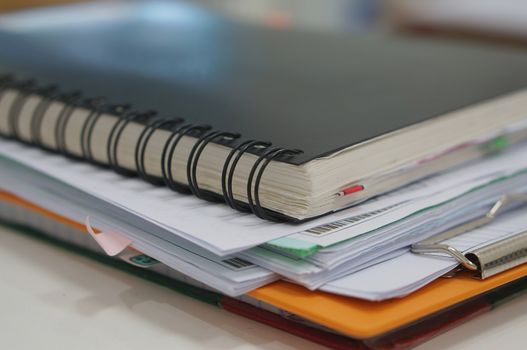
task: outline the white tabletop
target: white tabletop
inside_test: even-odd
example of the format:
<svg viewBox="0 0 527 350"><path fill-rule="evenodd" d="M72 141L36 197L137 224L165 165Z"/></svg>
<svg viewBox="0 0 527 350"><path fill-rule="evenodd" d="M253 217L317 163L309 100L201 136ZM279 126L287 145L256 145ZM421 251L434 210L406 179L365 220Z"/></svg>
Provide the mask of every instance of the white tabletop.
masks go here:
<svg viewBox="0 0 527 350"><path fill-rule="evenodd" d="M293 349L314 350L322 347L286 333L216 308L97 262L0 226L0 287L0 349L133 349ZM527 297L520 298L447 333L421 346L420 350L443 349L495 349L505 345L509 348L520 348L527 329Z"/></svg>

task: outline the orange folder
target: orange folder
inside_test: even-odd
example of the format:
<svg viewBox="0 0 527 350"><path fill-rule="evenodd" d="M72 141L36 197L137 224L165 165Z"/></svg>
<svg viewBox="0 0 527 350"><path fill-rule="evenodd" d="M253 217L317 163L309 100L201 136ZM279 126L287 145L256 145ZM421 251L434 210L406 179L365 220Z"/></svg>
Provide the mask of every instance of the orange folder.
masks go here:
<svg viewBox="0 0 527 350"><path fill-rule="evenodd" d="M283 281L279 281L260 288L249 293L251 297L272 305L354 338L366 339L378 336L418 320L439 311L472 298L525 276L527 276L527 263L484 280L476 280L467 273L461 273L452 278L439 279L425 287L403 298L377 302L373 302L321 292L308 290L303 287ZM6 201L34 211L85 232L84 225L68 219L9 193L0 191L0 200Z"/></svg>
<svg viewBox="0 0 527 350"><path fill-rule="evenodd" d="M374 302L335 295L317 291L310 291L300 286L281 281L262 287L248 294L252 297L355 338L364 339L375 337L390 331L481 294L527 275L527 263L484 280L476 280L467 273L462 273L452 278L442 278L415 292L403 298L378 302Z"/></svg>

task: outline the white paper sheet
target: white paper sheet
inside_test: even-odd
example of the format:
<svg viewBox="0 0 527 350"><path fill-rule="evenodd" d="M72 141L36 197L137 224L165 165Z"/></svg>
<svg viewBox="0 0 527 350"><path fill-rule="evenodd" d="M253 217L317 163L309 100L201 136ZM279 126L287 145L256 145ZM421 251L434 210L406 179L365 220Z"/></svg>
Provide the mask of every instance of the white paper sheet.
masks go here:
<svg viewBox="0 0 527 350"><path fill-rule="evenodd" d="M202 283L210 287L232 296L237 296L278 279L277 275L256 265L249 265L242 268L235 268L227 262L233 257L220 257L213 254L180 238L176 237L171 241L167 241L156 235L151 225L144 225L134 226L134 221L122 216L116 216L88 201L75 202L64 198L62 193L53 186L55 182L46 177L30 180L38 174L32 172L26 173L17 173L16 168L3 166L0 170L0 188L27 199L36 204L77 222L82 223L88 215L90 219L90 225L104 231L116 231L131 241L133 247L158 260L171 268L191 276Z"/></svg>
<svg viewBox="0 0 527 350"><path fill-rule="evenodd" d="M457 266L456 260L448 257L413 254L409 252L394 259L376 265L327 284L320 289L323 291L375 301L404 296L424 286ZM465 252L480 245L521 232L527 229L527 208L523 207L505 214L492 223L488 225L443 242L455 247L459 250Z"/></svg>

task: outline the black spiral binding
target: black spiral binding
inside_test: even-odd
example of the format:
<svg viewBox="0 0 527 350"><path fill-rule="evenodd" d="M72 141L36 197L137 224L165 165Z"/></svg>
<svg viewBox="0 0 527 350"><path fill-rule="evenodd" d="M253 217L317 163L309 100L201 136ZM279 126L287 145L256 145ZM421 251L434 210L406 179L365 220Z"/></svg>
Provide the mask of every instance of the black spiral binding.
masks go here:
<svg viewBox="0 0 527 350"><path fill-rule="evenodd" d="M91 143L92 139L92 134L99 119L106 113L120 117L124 116L126 112L130 110L131 106L127 104L107 104L103 102L92 111L85 120L81 129L81 147L83 158L93 164L107 167L110 165L97 161L93 156Z"/></svg>
<svg viewBox="0 0 527 350"><path fill-rule="evenodd" d="M286 156L294 156L302 153L303 151L297 149L271 148L264 153L254 164L249 175L247 185L247 195L249 207L254 214L263 219L266 219L272 221L283 221L283 216L262 207L259 198L259 188L262 176L265 170L271 161ZM254 186L254 202L252 194L253 190L252 188L253 178L257 170L258 170ZM263 161L263 163L259 169L258 168Z"/></svg>
<svg viewBox="0 0 527 350"><path fill-rule="evenodd" d="M251 208L246 204L240 201L235 200L233 193L233 179L235 170L238 163L244 153L251 149L265 149L273 145L269 142L265 142L253 140L249 140L242 143L231 151L226 159L223 167L221 180L223 197L225 202L234 209L243 212L250 212ZM231 161L235 154L237 155L231 165ZM227 177L227 171L229 172Z"/></svg>
<svg viewBox="0 0 527 350"><path fill-rule="evenodd" d="M143 112L133 111L126 114L115 123L110 132L107 142L107 157L109 165L113 170L120 174L130 176L136 173L132 171L119 166L117 156L117 149L120 138L124 130L129 123L133 121L139 122L143 121L147 121L156 115L156 111L149 111Z"/></svg>
<svg viewBox="0 0 527 350"><path fill-rule="evenodd" d="M231 141L240 137L241 135L237 133L224 132L218 131L213 131L199 138L190 151L187 162L187 175L188 185L192 193L199 198L211 201L221 201L222 197L213 192L205 192L199 189L197 181L197 167L199 159L203 151L207 144L215 140Z"/></svg>
<svg viewBox="0 0 527 350"><path fill-rule="evenodd" d="M5 74L7 75L0 75L0 99L2 99L3 98L5 93L9 88L13 86L14 82L14 80L13 76L9 75ZM9 135L1 130L0 131L0 136L7 138L9 137Z"/></svg>
<svg viewBox="0 0 527 350"><path fill-rule="evenodd" d="M73 157L67 150L66 143L66 133L67 125L74 110L79 105L82 100L82 95L80 91L74 91L66 95L65 95L63 99L64 105L57 119L54 132L57 150L60 153L68 157Z"/></svg>
<svg viewBox="0 0 527 350"><path fill-rule="evenodd" d="M41 95L41 100L36 107L31 120L30 130L31 140L31 144L44 148L45 147L42 141L41 126L44 115L52 101L56 99L60 94L58 86L52 85L39 92L40 97Z"/></svg>
<svg viewBox="0 0 527 350"><path fill-rule="evenodd" d="M137 142L134 155L137 173L142 179L154 185L159 186L164 184L166 182L161 178L148 175L146 171L145 160L146 149L150 139L157 129L162 129L172 131L172 129L184 121L182 118L153 118L145 127L141 133Z"/></svg>
<svg viewBox="0 0 527 350"><path fill-rule="evenodd" d="M80 96L80 91L75 91L67 93L61 93L56 86L52 85L43 91L35 91L35 94L41 95L41 100L35 109L31 122L31 134L32 144L36 145L48 151L55 152L61 152L60 144L61 140L58 134L61 128L60 125L64 119L64 115L67 115L70 108L70 104L73 104ZM42 123L47 111L53 102L58 102L62 103L62 108L57 119L54 132L57 147L56 149L46 146L42 139Z"/></svg>
<svg viewBox="0 0 527 350"><path fill-rule="evenodd" d="M76 159L84 159L84 152L82 156L71 153L67 148L66 141L66 132L68 127L68 123L70 120L72 115L76 108L83 108L92 111L96 109L104 102L104 98L99 97L86 99L83 98L81 92L74 92L61 98L62 101L66 103L66 105L62 110L55 126L55 134L57 147L57 151L69 158ZM82 149L82 142L81 147Z"/></svg>
<svg viewBox="0 0 527 350"><path fill-rule="evenodd" d="M37 88L35 80L27 80L19 83L12 87L16 88L20 92L13 102L8 112L8 138L21 139L19 133L18 124L18 118L23 106L29 95L31 95Z"/></svg>
<svg viewBox="0 0 527 350"><path fill-rule="evenodd" d="M192 193L189 187L180 183L177 183L173 178L173 160L176 147L185 134L189 136L199 135L211 129L211 126L205 125L198 125L186 124L177 129L167 140L163 149L161 160L161 166L163 179L167 187L175 191L182 193ZM188 179L187 182L191 182Z"/></svg>
<svg viewBox="0 0 527 350"><path fill-rule="evenodd" d="M55 85L39 88L34 80L18 82L10 75L0 76L0 100L9 88L17 89L20 93L10 107L8 115L9 132L0 135L6 138L16 138L21 142L18 118L25 102L30 95L39 95L41 100L34 109L30 127L31 144L53 152L57 152L69 157L81 158L99 166L109 167L118 173L129 176L137 176L155 185L165 185L174 191L193 194L198 197L210 201L223 201L234 209L243 212L251 212L263 219L274 221L282 221L290 219L283 215L263 207L260 200L260 186L265 170L272 161L281 160L300 154L301 150L272 147L271 142L249 140L233 145L241 134L214 130L208 125L181 124L185 121L181 118L159 118L154 111L140 112L132 110L129 104L110 104L103 98L84 99L79 90L64 94ZM221 195L198 186L197 171L200 158L204 150L212 141L232 148L224 162L221 174ZM134 150L135 170L127 169L119 165L117 151L121 137L127 127L132 121L146 125L140 134ZM96 160L92 152L92 136L98 121L105 113L120 118L111 128L106 146L107 164ZM148 174L145 165L146 150L152 135L158 130L164 130L171 133L164 144L161 156L161 177ZM247 204L234 198L233 189L233 181L236 168L242 156L247 153L256 154L258 158L251 167L247 183ZM81 157L73 154L66 147L66 133L69 122L76 108L86 108L89 112L81 127L80 135ZM174 158L177 146L186 135L197 139L190 150L186 164L186 184L177 182L174 177ZM51 149L42 142L42 123L48 109L53 102L61 102L63 105L56 121L54 132L56 143L56 149Z"/></svg>

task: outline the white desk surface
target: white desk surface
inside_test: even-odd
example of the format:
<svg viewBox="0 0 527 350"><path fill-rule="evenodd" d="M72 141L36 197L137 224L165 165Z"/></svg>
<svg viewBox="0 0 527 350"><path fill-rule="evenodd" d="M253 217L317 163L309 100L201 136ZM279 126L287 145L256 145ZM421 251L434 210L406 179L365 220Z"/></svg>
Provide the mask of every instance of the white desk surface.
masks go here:
<svg viewBox="0 0 527 350"><path fill-rule="evenodd" d="M297 337L180 295L170 290L65 250L20 234L13 230L0 226L0 335L0 349L77 349L157 349L295 349L312 350L324 348ZM417 348L421 350L444 349L497 349L504 346L515 349L523 348L523 340L527 340L527 296L523 296Z"/></svg>

